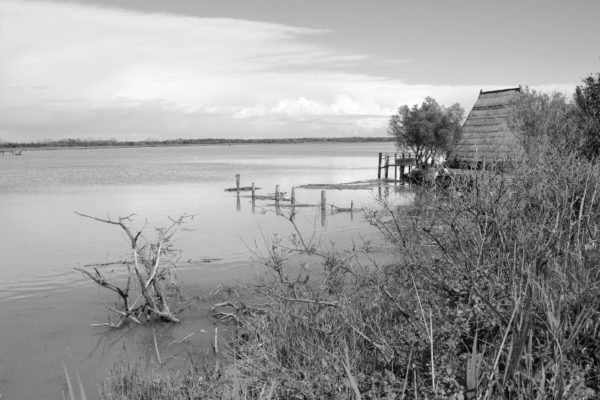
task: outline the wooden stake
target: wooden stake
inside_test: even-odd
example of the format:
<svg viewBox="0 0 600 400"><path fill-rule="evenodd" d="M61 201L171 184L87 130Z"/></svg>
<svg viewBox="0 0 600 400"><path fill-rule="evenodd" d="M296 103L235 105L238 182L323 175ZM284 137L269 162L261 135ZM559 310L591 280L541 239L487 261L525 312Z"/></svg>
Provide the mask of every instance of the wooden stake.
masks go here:
<svg viewBox="0 0 600 400"><path fill-rule="evenodd" d="M388 179L388 175L389 165L390 164L389 162L390 156L388 155L386 155L385 162L385 178Z"/></svg>
<svg viewBox="0 0 600 400"><path fill-rule="evenodd" d="M276 204L279 204L279 193L280 187L279 185L280 184L276 185L275 190L275 200Z"/></svg>
<svg viewBox="0 0 600 400"><path fill-rule="evenodd" d="M378 179L381 179L381 175L382 161L382 154L383 153L379 152L378 161L378 176L377 174Z"/></svg>
<svg viewBox="0 0 600 400"><path fill-rule="evenodd" d="M252 213L255 213L255 199L256 201L255 194L255 184L256 183L252 182L251 197L252 209Z"/></svg>
<svg viewBox="0 0 600 400"><path fill-rule="evenodd" d="M291 204L294 205L295 205L295 187L292 187L291 190Z"/></svg>
<svg viewBox="0 0 600 400"><path fill-rule="evenodd" d="M324 210L325 210L326 206L326 194L325 190L322 190L321 193L321 209Z"/></svg>
<svg viewBox="0 0 600 400"><path fill-rule="evenodd" d="M239 195L240 189L240 174L236 174L235 176L236 184L236 190Z"/></svg>

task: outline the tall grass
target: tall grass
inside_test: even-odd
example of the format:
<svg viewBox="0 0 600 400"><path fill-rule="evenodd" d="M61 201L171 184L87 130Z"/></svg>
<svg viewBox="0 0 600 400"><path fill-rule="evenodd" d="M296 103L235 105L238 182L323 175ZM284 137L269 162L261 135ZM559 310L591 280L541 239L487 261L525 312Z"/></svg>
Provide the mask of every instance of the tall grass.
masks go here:
<svg viewBox="0 0 600 400"><path fill-rule="evenodd" d="M399 398L526 399L585 399L599 396L600 378L600 166L554 146L542 146L536 163L517 163L510 172L478 171L470 185L457 185L442 193L423 188L413 209L386 206L368 215L394 249L395 261L382 266L356 250L346 252L320 251L314 247L273 244L265 255L265 264L272 272L273 279L256 285L253 299L262 305L235 307L238 334L229 340L228 367L220 370L193 370L180 375L146 377L129 368L115 372L104 398L185 398L186 390L204 398L393 399ZM291 262L294 251L312 256L320 271L299 267Z"/></svg>

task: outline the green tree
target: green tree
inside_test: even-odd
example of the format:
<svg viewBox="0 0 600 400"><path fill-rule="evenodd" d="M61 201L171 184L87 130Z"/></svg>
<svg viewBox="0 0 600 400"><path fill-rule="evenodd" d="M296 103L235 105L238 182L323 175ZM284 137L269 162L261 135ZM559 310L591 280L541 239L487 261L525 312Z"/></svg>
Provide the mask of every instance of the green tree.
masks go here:
<svg viewBox="0 0 600 400"><path fill-rule="evenodd" d="M584 79L581 85L576 87L572 101L568 100L563 94L555 92L548 94L526 88L515 108L514 117L512 121L513 127L522 140L522 144L529 158L538 157L541 150L550 148L545 144L568 151L574 151L591 159L600 156L600 72L597 77L591 76Z"/></svg>
<svg viewBox="0 0 600 400"><path fill-rule="evenodd" d="M531 159L540 156L541 149L560 148L565 150L580 152L584 144L584 139L579 128L576 106L561 93L555 92L549 94L525 88L519 100L515 106L511 121L512 127L517 134L527 155Z"/></svg>
<svg viewBox="0 0 600 400"><path fill-rule="evenodd" d="M414 153L418 165L431 157L446 153L455 143L460 136L461 124L464 114L464 109L457 103L447 108L438 104L435 99L428 96L420 106L415 104L411 109L406 105L399 107L397 113L391 116L388 127L388 134L395 137L398 147L402 148L409 147Z"/></svg>
<svg viewBox="0 0 600 400"><path fill-rule="evenodd" d="M591 158L600 155L600 73L595 77L591 75L584 79L581 85L576 86L574 97L574 102L578 109L579 125L585 140L584 154Z"/></svg>

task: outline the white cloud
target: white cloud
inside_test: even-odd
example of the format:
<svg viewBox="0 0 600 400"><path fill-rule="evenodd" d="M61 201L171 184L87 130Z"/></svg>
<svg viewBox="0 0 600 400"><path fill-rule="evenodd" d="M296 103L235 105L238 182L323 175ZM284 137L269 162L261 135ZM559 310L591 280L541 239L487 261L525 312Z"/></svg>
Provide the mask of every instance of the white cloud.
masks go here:
<svg viewBox="0 0 600 400"><path fill-rule="evenodd" d="M346 53L319 43L326 42L328 31L268 23L232 19L200 18L166 14L151 14L63 2L0 0L0 137L13 140L25 137L39 139L49 136L89 136L89 132L99 136L140 135L152 131L158 136L234 136L230 129L246 129L248 135L286 136L325 126L331 134L385 134L385 121L398 105L419 103L427 96L434 96L442 105L460 101L467 109L476 99L480 86L449 86L411 85L401 81L351 72L352 65L370 59L369 55Z"/></svg>

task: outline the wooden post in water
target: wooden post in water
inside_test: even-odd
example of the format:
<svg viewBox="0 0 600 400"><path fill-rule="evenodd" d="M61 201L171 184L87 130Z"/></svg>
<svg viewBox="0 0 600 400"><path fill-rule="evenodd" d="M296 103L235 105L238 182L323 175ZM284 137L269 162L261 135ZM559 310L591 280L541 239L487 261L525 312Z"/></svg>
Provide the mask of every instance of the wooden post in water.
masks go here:
<svg viewBox="0 0 600 400"><path fill-rule="evenodd" d="M405 160L405 154L406 153L402 152L401 170L400 172L401 178L404 176L405 172L404 173L406 161Z"/></svg>
<svg viewBox="0 0 600 400"><path fill-rule="evenodd" d="M239 212L241 211L241 202L240 197L238 194L236 197L236 211Z"/></svg>
<svg viewBox="0 0 600 400"><path fill-rule="evenodd" d="M321 223L322 227L325 227L326 225L326 194L325 190L322 190L321 193Z"/></svg>
<svg viewBox="0 0 600 400"><path fill-rule="evenodd" d="M275 198L276 214L279 215L280 215L280 186L278 183L275 188Z"/></svg>
<svg viewBox="0 0 600 400"><path fill-rule="evenodd" d="M295 187L292 187L291 190L291 198L290 200L292 205L295 205Z"/></svg>
<svg viewBox="0 0 600 400"><path fill-rule="evenodd" d="M240 188L240 174L235 174L236 186L236 191L239 196Z"/></svg>
<svg viewBox="0 0 600 400"><path fill-rule="evenodd" d="M378 176L377 174L378 179L381 179L381 175L382 161L382 152L379 152L378 161Z"/></svg>
<svg viewBox="0 0 600 400"><path fill-rule="evenodd" d="M398 179L398 160L397 153L394 153L394 180L397 181Z"/></svg>
<svg viewBox="0 0 600 400"><path fill-rule="evenodd" d="M255 184L256 183L252 182L251 196L252 204L252 213L255 213L255 199L256 201L255 194Z"/></svg>
<svg viewBox="0 0 600 400"><path fill-rule="evenodd" d="M385 162L385 178L388 179L388 175L390 155L386 155Z"/></svg>

